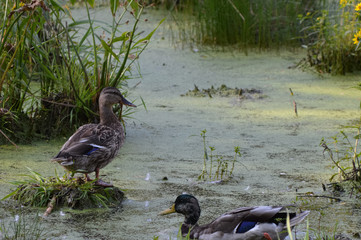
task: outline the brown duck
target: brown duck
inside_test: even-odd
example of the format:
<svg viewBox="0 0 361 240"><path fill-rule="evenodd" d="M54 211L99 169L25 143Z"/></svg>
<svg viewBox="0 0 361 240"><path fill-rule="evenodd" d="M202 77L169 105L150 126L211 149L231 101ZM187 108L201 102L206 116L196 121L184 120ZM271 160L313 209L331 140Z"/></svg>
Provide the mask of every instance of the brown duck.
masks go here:
<svg viewBox="0 0 361 240"><path fill-rule="evenodd" d="M198 201L193 195L183 194L178 196L175 202L170 209L165 210L159 214L164 215L176 212L184 215L185 219L181 227L181 232L183 236L187 236L189 234L190 239L200 239L235 240L275 240L279 239L282 240L287 236L288 236L286 224L287 212L280 212L285 208L281 207L264 206L248 207L241 207L225 213L208 224L200 226L197 223L201 212ZM294 213L289 213L290 221L290 226L292 227L300 223L309 213L309 211L305 211L298 214Z"/></svg>
<svg viewBox="0 0 361 240"><path fill-rule="evenodd" d="M111 162L124 142L125 138L124 129L122 124L112 110L112 106L117 103L133 107L137 107L136 106L124 98L118 89L114 87L106 87L101 92L99 98L99 104L100 124L87 124L80 127L67 141L63 146L60 151L52 160L59 163L62 166L68 171L75 173L75 172L84 173L88 181L92 181L88 175L90 173L95 172L96 178L95 184L100 186L109 187L113 185L99 179L99 170Z"/></svg>

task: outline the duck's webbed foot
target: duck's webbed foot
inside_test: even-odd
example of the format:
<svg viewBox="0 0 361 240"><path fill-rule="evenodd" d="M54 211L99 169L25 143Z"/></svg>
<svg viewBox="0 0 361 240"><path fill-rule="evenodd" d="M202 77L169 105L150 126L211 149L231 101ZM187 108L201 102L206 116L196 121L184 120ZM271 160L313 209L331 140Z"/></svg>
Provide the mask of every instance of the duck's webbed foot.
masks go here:
<svg viewBox="0 0 361 240"><path fill-rule="evenodd" d="M90 182L93 181L87 173L84 174L86 178L86 181Z"/></svg>
<svg viewBox="0 0 361 240"><path fill-rule="evenodd" d="M100 179L99 179L94 183L96 186L109 187L113 187L113 184L108 183L103 181Z"/></svg>
<svg viewBox="0 0 361 240"><path fill-rule="evenodd" d="M272 240L271 236L267 233L265 233L267 232L263 233L265 239L270 240Z"/></svg>
<svg viewBox="0 0 361 240"><path fill-rule="evenodd" d="M97 182L96 180L95 185L105 187L113 187L113 184L107 183L103 181L100 179L99 178L99 170L101 169L97 168L95 171L96 175Z"/></svg>

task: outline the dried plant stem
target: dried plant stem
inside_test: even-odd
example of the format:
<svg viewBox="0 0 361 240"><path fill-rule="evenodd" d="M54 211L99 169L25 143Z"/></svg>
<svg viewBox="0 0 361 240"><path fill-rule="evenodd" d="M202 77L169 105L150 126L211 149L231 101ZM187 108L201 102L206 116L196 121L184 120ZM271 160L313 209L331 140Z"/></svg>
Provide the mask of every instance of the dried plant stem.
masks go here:
<svg viewBox="0 0 361 240"><path fill-rule="evenodd" d="M0 133L13 145L17 148L19 147L14 143L14 142L10 140L4 132L0 129Z"/></svg>
<svg viewBox="0 0 361 240"><path fill-rule="evenodd" d="M49 215L52 211L53 210L55 205L56 205L56 195L54 195L50 201L46 210L43 215L43 217L45 217L49 216Z"/></svg>
<svg viewBox="0 0 361 240"><path fill-rule="evenodd" d="M296 100L293 100L294 112L295 110L296 117L298 117L297 106L296 102L294 101Z"/></svg>
<svg viewBox="0 0 361 240"><path fill-rule="evenodd" d="M360 169L360 163L357 157L357 149L359 138L356 138L355 142L355 146L353 150L354 150L353 163L353 167L355 172L356 172L357 174L357 169ZM357 136L361 135L360 134L360 128L358 128ZM359 167L356 167L356 161L358 166ZM356 178L357 176L357 175L356 173Z"/></svg>

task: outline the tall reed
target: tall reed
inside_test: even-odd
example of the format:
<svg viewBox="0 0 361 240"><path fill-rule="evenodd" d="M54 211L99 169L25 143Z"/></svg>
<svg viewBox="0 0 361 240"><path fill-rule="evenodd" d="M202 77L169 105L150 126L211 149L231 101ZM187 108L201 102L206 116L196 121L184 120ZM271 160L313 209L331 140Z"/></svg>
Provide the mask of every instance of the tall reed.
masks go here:
<svg viewBox="0 0 361 240"><path fill-rule="evenodd" d="M297 0L293 1L281 0L266 1L258 0L209 0L199 1L185 0L180 2L180 5L175 5L177 11L173 15L176 21L180 31L178 36L184 42L217 46L227 46L231 45L246 52L249 48L264 49L274 48L278 49L285 46L292 47L300 45L298 39L300 28L298 17L299 14L303 14L312 9L318 8L322 5L324 1Z"/></svg>

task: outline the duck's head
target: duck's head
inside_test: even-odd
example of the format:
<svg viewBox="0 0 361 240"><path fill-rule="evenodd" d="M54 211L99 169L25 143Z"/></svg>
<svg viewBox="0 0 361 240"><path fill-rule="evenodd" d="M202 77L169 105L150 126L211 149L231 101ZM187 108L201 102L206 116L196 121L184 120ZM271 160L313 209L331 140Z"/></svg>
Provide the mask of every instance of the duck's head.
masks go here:
<svg viewBox="0 0 361 240"><path fill-rule="evenodd" d="M184 223L186 224L195 225L197 222L200 216L201 211L199 205L198 201L194 196L187 194L182 194L177 197L175 202L170 208L165 210L160 213L161 215L165 215L177 212L182 214L186 217Z"/></svg>
<svg viewBox="0 0 361 240"><path fill-rule="evenodd" d="M114 87L105 87L101 92L99 98L99 105L102 106L109 106L119 103L123 105L132 106L130 107L135 107L137 106L125 99L118 89Z"/></svg>

